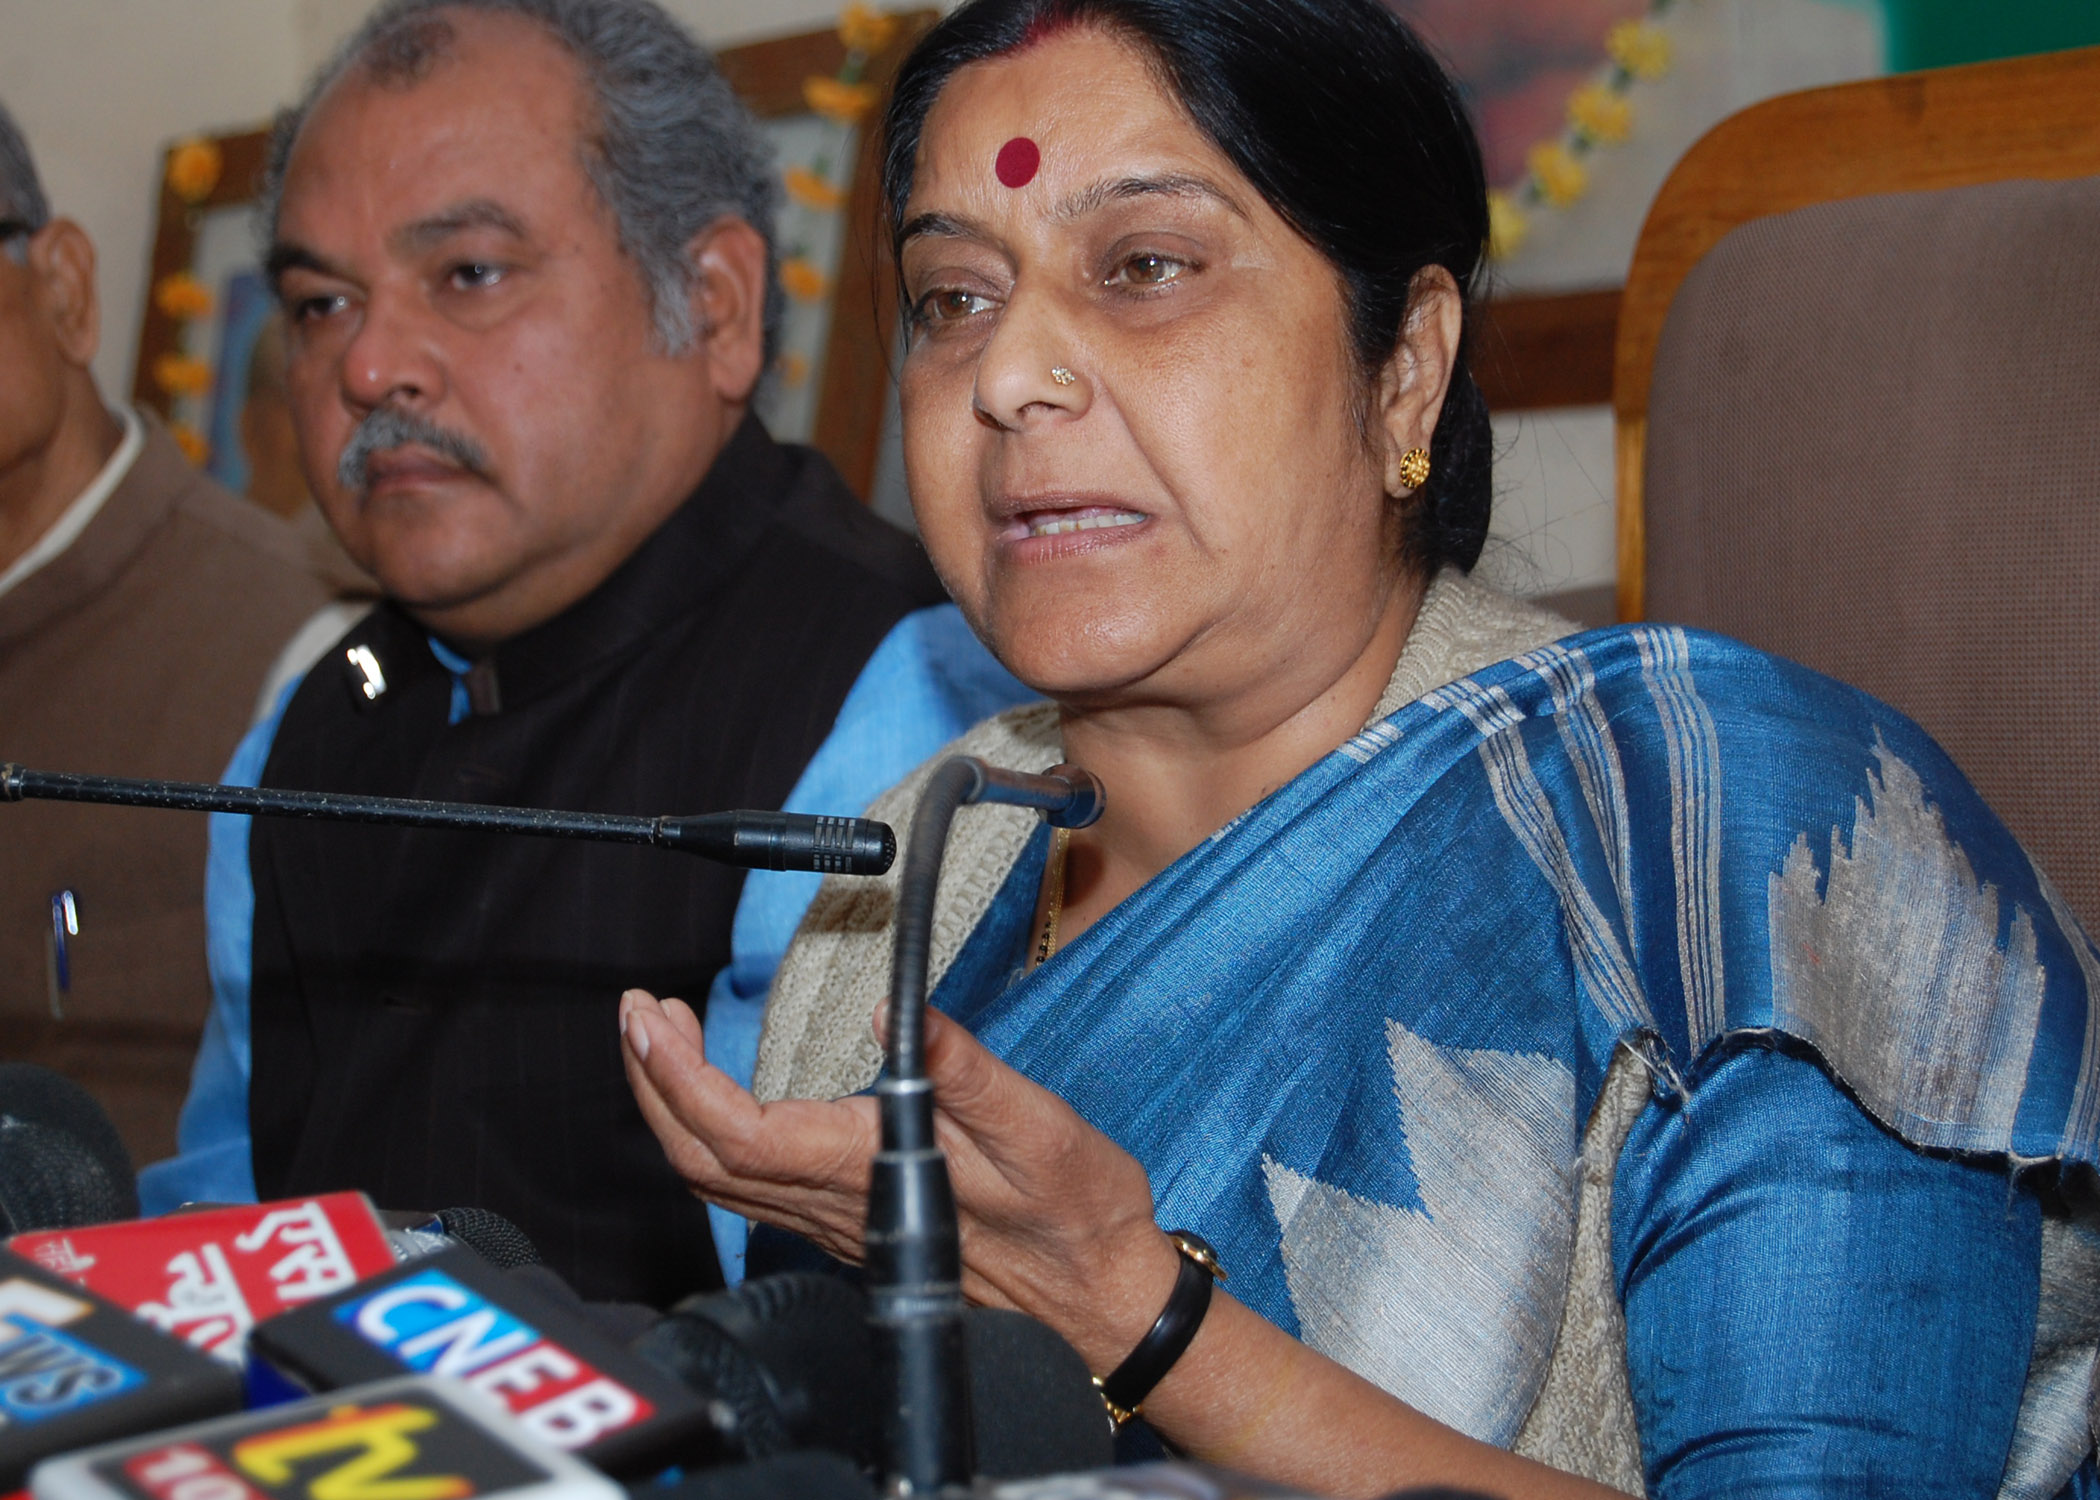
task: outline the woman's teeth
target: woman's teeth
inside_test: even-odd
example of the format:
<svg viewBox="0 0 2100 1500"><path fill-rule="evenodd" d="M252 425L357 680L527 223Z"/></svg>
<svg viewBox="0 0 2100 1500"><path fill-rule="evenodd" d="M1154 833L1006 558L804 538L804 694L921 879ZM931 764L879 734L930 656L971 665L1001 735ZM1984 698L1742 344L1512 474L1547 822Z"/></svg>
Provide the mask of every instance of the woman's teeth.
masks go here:
<svg viewBox="0 0 2100 1500"><path fill-rule="evenodd" d="M1122 511L1106 511L1078 514L1056 514L1029 520L1027 533L1032 537L1044 537L1139 524L1147 518L1142 514Z"/></svg>

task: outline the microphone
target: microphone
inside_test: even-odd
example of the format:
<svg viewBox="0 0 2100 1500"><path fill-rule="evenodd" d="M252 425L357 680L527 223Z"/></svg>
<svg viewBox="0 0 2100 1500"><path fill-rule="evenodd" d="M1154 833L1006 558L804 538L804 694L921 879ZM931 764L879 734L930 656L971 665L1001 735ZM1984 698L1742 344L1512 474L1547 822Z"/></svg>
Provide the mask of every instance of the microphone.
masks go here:
<svg viewBox="0 0 2100 1500"><path fill-rule="evenodd" d="M142 1324L105 1299L71 1285L20 1256L0 1250L0 1492L18 1491L32 1465L50 1456L86 1445L239 1409L241 1378L226 1366Z"/></svg>
<svg viewBox="0 0 2100 1500"><path fill-rule="evenodd" d="M52 1070L28 1063L0 1063L0 1236L47 1228L64 1228L132 1218L138 1214L135 1175L120 1136L99 1103L80 1086Z"/></svg>
<svg viewBox="0 0 2100 1500"><path fill-rule="evenodd" d="M634 1352L679 1379L704 1399L715 1427L720 1462L770 1460L797 1451L832 1452L870 1470L880 1467L888 1393L877 1378L877 1345L866 1296L842 1278L822 1273L792 1273L747 1281L728 1291L690 1298L629 1345ZM1015 1311L974 1308L963 1319L973 1443L979 1475L994 1479L1035 1477L1107 1466L1114 1458L1110 1427L1084 1362L1050 1327Z"/></svg>
<svg viewBox="0 0 2100 1500"><path fill-rule="evenodd" d="M495 1267L505 1270L542 1265L542 1257L528 1236L507 1218L490 1210L472 1206L440 1210L434 1214L382 1210L379 1216L398 1259L407 1260L437 1254L453 1246L466 1246Z"/></svg>
<svg viewBox="0 0 2100 1500"><path fill-rule="evenodd" d="M364 1277L396 1266L396 1256L369 1201L361 1193L343 1192L314 1197L175 1214L160 1218L15 1235L8 1249L118 1305L159 1330L236 1367L242 1363L250 1330L263 1318L348 1287Z"/></svg>
<svg viewBox="0 0 2100 1500"><path fill-rule="evenodd" d="M1039 776L1009 771L960 755L935 766L918 805L896 903L886 1072L876 1085L881 1141L872 1165L865 1235L866 1277L882 1387L893 1395L885 1441L885 1474L891 1489L912 1494L964 1491L970 1486L974 1468L958 1219L945 1158L935 1143L933 1092L925 1070L925 1016L935 895L950 828L960 807L983 802L1034 807L1056 827L1081 828L1097 820L1104 808L1104 790L1094 775L1067 763Z"/></svg>
<svg viewBox="0 0 2100 1500"><path fill-rule="evenodd" d="M458 1378L498 1402L532 1436L614 1473L644 1474L711 1453L710 1424L701 1400L679 1382L605 1336L524 1280L498 1269L462 1244L418 1259L258 1324L250 1340L255 1356L307 1391L328 1391L410 1373Z"/></svg>
<svg viewBox="0 0 2100 1500"><path fill-rule="evenodd" d="M876 876L889 870L897 852L894 832L887 825L866 819L780 812L736 811L681 817L558 811L488 805L34 771L11 763L0 766L0 802L40 799L508 833L648 845L680 850L739 868Z"/></svg>
<svg viewBox="0 0 2100 1500"><path fill-rule="evenodd" d="M624 1490L580 1461L532 1437L483 1394L451 1381L421 1376L376 1383L333 1394L141 1436L46 1461L30 1477L35 1500L494 1500L628 1500Z"/></svg>

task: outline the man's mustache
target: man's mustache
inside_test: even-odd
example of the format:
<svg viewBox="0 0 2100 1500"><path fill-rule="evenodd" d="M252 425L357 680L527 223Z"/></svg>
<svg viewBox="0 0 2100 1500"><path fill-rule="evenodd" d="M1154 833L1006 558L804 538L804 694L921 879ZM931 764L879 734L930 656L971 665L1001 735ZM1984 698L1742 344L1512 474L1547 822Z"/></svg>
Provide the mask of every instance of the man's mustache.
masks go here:
<svg viewBox="0 0 2100 1500"><path fill-rule="evenodd" d="M342 489L361 495L369 492L369 466L374 455L411 445L419 446L482 479L489 479L489 461L485 450L471 438L442 427L424 417L395 406L381 406L369 414L352 434L338 461L337 480Z"/></svg>

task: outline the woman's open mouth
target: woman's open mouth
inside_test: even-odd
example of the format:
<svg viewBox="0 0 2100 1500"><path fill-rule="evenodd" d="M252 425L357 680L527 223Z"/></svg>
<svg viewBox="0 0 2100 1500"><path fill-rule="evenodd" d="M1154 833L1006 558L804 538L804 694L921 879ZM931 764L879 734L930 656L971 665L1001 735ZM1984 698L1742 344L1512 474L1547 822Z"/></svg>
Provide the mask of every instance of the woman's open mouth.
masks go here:
<svg viewBox="0 0 2100 1500"><path fill-rule="evenodd" d="M1083 509L1032 513L1016 518L1026 526L1025 536L1033 537L1048 537L1141 524L1149 518L1140 513L1103 507L1089 507Z"/></svg>

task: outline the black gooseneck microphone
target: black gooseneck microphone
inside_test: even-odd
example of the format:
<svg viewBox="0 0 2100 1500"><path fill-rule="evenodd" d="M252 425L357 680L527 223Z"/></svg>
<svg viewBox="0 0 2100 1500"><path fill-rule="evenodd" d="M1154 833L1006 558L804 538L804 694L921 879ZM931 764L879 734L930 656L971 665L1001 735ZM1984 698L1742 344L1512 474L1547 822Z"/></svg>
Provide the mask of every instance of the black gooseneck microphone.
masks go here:
<svg viewBox="0 0 2100 1500"><path fill-rule="evenodd" d="M895 858L895 837L888 825L865 819L779 812L735 811L684 817L557 811L485 805L34 771L11 763L0 766L0 802L40 799L509 833L647 845L680 850L741 868L875 876L888 871Z"/></svg>
<svg viewBox="0 0 2100 1500"><path fill-rule="evenodd" d="M865 1274L879 1373L892 1392L884 1444L887 1489L897 1497L967 1493L974 1468L957 1212L944 1156L935 1144L933 1087L925 1072L925 1013L935 891L953 818L967 804L993 803L1038 808L1054 827L1081 828L1098 820L1104 805L1103 787L1092 774L1069 764L1035 775L1003 770L973 757L950 757L934 769L914 817L897 900L886 1073L876 1086L881 1122L880 1148L874 1160L865 1233Z"/></svg>

